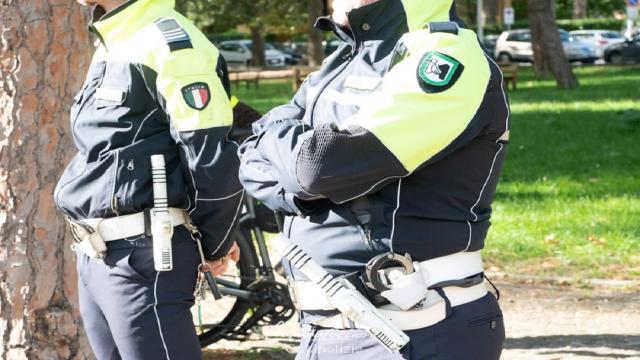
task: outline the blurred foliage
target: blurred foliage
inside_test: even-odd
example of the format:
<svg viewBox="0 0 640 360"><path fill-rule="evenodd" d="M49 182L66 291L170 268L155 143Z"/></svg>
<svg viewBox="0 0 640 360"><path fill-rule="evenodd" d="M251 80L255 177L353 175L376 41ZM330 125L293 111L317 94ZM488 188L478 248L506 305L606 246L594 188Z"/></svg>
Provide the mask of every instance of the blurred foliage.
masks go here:
<svg viewBox="0 0 640 360"><path fill-rule="evenodd" d="M197 26L209 35L228 33L235 30L238 26L256 27L263 28L266 33L292 38L306 33L307 7L307 0L176 0L177 9L195 22ZM588 14L590 18L578 20L559 20L558 25L566 30L589 29L606 29L619 31L623 26L623 21L611 18L615 11L624 11L626 6L626 0L589 0L588 7ZM475 25L476 4L478 0L457 0L457 4L469 25ZM513 6L515 10L517 20L513 28L528 28L526 0L513 0ZM555 0L558 19L571 19L573 8L573 0ZM490 20L486 29L487 33L499 33L505 29L501 24L492 24Z"/></svg>
<svg viewBox="0 0 640 360"><path fill-rule="evenodd" d="M305 31L306 19L306 0L281 0L277 1L265 0L176 0L176 8L195 23L206 34L210 35L227 32L242 25L252 28L262 28L269 32L280 34L291 34Z"/></svg>
<svg viewBox="0 0 640 360"><path fill-rule="evenodd" d="M626 10L626 0L588 0L588 4L587 13L589 17L609 17L617 10ZM558 19L572 19L574 0L555 0L557 16ZM515 0L514 2L526 3L526 0Z"/></svg>
<svg viewBox="0 0 640 360"><path fill-rule="evenodd" d="M579 30L597 29L606 30L621 31L624 27L625 21L613 18L590 18L586 19L562 19L556 21L558 27L568 31ZM485 34L499 34L507 28L505 26L496 24L492 24L485 26ZM529 29L529 24L528 20L521 20L515 22L511 29Z"/></svg>
<svg viewBox="0 0 640 360"><path fill-rule="evenodd" d="M587 13L589 18L612 18L614 11L625 11L626 7L626 0L588 0L588 9ZM458 8L462 7L460 13L466 14L465 19L471 25L475 24L476 16L476 8L477 0L457 0ZM559 19L572 19L573 5L574 0L555 0L557 17ZM523 24L523 21L527 19L527 0L513 0L512 5L515 11L516 17L516 26ZM615 26L611 25L612 20L604 24L605 29L611 29L620 30L621 27L616 22ZM491 19L487 19L489 23L492 23ZM585 30L592 27L585 26ZM488 27L491 29L497 28L495 27ZM579 29L577 27L570 30ZM588 20L597 20L595 19L585 19ZM519 27L526 27L527 25Z"/></svg>

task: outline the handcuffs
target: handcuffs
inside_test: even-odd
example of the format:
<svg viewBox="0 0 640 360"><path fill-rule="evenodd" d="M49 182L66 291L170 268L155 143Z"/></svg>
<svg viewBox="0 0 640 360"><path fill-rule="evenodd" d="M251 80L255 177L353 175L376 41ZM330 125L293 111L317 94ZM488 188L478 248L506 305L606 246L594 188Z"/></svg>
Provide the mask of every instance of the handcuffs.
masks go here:
<svg viewBox="0 0 640 360"><path fill-rule="evenodd" d="M364 276L365 284L371 288L381 293L392 289L388 286L391 282L386 273L385 270L391 268L398 269L394 265L398 265L402 268L404 275L409 275L415 271L412 259L409 254L403 255L390 252L381 254L373 258L366 264Z"/></svg>

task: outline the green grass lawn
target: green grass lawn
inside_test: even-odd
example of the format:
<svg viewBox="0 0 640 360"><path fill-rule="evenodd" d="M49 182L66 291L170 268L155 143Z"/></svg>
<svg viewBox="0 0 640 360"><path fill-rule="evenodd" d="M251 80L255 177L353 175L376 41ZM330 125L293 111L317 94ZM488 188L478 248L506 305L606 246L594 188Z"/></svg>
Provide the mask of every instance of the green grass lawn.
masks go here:
<svg viewBox="0 0 640 360"><path fill-rule="evenodd" d="M518 90L510 94L512 110L512 128L510 152L494 206L493 226L487 240L485 257L494 269L510 273L627 279L640 278L640 67L579 67L576 71L582 86L576 90L557 90L553 80L536 80L529 69L523 69L520 74ZM289 101L292 94L289 82L261 83L259 90L238 88L236 94L262 112Z"/></svg>

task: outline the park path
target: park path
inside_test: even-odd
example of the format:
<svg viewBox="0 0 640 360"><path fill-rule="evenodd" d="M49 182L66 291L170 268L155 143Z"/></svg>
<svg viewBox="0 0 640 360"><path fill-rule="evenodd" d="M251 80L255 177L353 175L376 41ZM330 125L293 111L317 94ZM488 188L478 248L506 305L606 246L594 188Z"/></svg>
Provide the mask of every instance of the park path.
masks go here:
<svg viewBox="0 0 640 360"><path fill-rule="evenodd" d="M560 360L564 359L579 360L612 359L640 360L640 291L588 290L557 286L498 282L502 297L500 301L502 306L507 330L507 338L502 358L506 360ZM295 355L295 345L299 339L299 328L294 320L282 325L264 328L252 341L241 343L224 341L213 345L207 353L206 359L242 360L243 359L268 360L292 359Z"/></svg>

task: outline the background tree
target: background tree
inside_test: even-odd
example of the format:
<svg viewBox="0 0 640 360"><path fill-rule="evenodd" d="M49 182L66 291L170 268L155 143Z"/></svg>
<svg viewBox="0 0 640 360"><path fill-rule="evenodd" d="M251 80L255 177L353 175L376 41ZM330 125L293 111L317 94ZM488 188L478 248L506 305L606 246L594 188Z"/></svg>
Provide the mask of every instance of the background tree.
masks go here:
<svg viewBox="0 0 640 360"><path fill-rule="evenodd" d="M88 359L92 357L81 327L77 303L75 263L69 247L70 238L66 236L64 220L57 214L52 200L53 187L74 150L68 130L68 112L74 93L80 88L92 50L86 26L86 17L75 0L5 0L0 2L0 115L0 285L0 359Z"/></svg>
<svg viewBox="0 0 640 360"><path fill-rule="evenodd" d="M579 86L578 81L574 74L572 69L564 52L558 29L555 23L555 17L554 4L553 0L528 0L528 11L532 37L532 43L534 54L534 70L538 76L546 76L551 74L555 77L557 84L560 88L573 88Z"/></svg>
<svg viewBox="0 0 640 360"><path fill-rule="evenodd" d="M322 44L323 38L323 34L314 28L314 25L317 18L323 15L324 5L324 0L307 0L307 32L309 39L307 55L309 66L317 66L321 64L324 58L324 49Z"/></svg>
<svg viewBox="0 0 640 360"><path fill-rule="evenodd" d="M483 9L487 25L488 24L493 24L498 23L500 7L499 9L499 0L483 0Z"/></svg>
<svg viewBox="0 0 640 360"><path fill-rule="evenodd" d="M582 19L587 17L588 7L588 0L574 0L573 3L573 18L576 19Z"/></svg>
<svg viewBox="0 0 640 360"><path fill-rule="evenodd" d="M277 1L267 0L176 0L177 9L193 20L202 31L209 36L221 33L242 25L247 26L250 31L252 42L252 65L261 66L265 64L264 52L265 30L272 27L282 29L304 26L307 16L306 2L302 0L281 0Z"/></svg>

